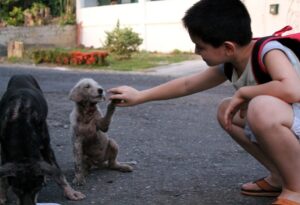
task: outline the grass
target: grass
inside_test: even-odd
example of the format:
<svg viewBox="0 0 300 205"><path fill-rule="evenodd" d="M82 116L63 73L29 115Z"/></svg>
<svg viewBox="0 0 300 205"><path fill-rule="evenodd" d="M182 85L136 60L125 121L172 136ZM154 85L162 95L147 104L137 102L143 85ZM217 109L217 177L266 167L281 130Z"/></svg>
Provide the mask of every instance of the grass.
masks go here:
<svg viewBox="0 0 300 205"><path fill-rule="evenodd" d="M159 53L141 52L133 55L131 59L121 60L116 59L113 55L108 56L107 60L109 64L108 66L102 66L101 68L105 69L123 71L132 71L145 70L145 69L154 67L159 66L166 65L183 61L189 60L196 59L195 55L191 53L183 53L179 52L175 53Z"/></svg>
<svg viewBox="0 0 300 205"><path fill-rule="evenodd" d="M194 59L199 58L199 57L192 53L185 52L175 51L171 53L167 53L151 52L142 51L132 55L132 58L128 59L119 59L111 53L106 59L108 64L103 66L97 65L90 65L66 66L74 69L78 68L82 69L103 70L126 71L140 71L144 70L158 66L166 65ZM8 62L13 63L17 63L32 64L33 61L30 56L31 50L27 50L25 53L25 57L21 59L13 58L7 60ZM50 66L52 66L55 64L51 64ZM84 49L84 51L89 51L87 50ZM42 63L38 65L43 65Z"/></svg>

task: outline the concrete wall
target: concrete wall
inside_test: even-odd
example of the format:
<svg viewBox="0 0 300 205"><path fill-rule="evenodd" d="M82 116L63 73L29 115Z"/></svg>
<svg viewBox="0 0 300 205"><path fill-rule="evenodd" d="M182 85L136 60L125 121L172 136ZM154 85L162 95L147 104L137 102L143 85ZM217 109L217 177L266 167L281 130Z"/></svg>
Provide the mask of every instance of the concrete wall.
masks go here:
<svg viewBox="0 0 300 205"><path fill-rule="evenodd" d="M252 29L255 36L259 36L270 35L275 31L280 29L287 25L291 25L294 29L290 32L300 32L300 0L243 0L248 9L252 19ZM276 15L270 13L270 4L279 4L278 14Z"/></svg>
<svg viewBox="0 0 300 205"><path fill-rule="evenodd" d="M106 37L105 31L111 31L115 26L119 19L121 26L131 27L134 31L139 33L144 40L141 48L150 51L157 51L168 52L177 49L184 51L193 51L194 46L190 41L188 34L182 25L181 20L186 10L199 0L167 0L155 1L139 0L139 3L126 4L105 6L87 7L95 4L95 0L77 0L77 22L82 24L82 28L80 40L83 45L88 46L101 47ZM293 32L300 31L300 0L242 0L248 9L252 19L252 29L255 37L269 35L278 30L286 25L290 25L294 27ZM279 13L275 15L270 13L270 4L279 4Z"/></svg>
<svg viewBox="0 0 300 205"><path fill-rule="evenodd" d="M76 45L76 26L67 26L49 25L47 26L25 27L8 27L0 28L0 52L3 56L3 48L7 49L6 48L9 41L15 40L24 42L25 45L31 45L38 46L36 45L49 46L68 47L72 47Z"/></svg>

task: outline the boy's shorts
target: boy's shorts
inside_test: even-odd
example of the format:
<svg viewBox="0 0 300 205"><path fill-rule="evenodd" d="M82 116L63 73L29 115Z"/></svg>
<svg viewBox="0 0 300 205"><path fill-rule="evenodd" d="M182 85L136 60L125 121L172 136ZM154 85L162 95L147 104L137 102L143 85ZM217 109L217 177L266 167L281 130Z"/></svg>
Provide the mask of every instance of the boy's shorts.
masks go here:
<svg viewBox="0 0 300 205"><path fill-rule="evenodd" d="M293 103L292 106L293 111L294 115L293 123L291 129L295 135L298 140L300 136L300 103ZM245 129L244 127L244 132L246 136L251 142L256 142L257 144L257 140L256 137L253 133L247 122L246 121Z"/></svg>

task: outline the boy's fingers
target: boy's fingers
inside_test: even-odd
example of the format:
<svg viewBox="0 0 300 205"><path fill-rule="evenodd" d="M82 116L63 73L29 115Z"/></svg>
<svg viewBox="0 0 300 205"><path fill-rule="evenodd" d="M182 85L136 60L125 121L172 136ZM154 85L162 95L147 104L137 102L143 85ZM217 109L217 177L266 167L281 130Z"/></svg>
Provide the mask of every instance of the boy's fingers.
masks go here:
<svg viewBox="0 0 300 205"><path fill-rule="evenodd" d="M122 93L123 95L123 93L121 89L122 88L116 87L118 88L112 88L108 90L107 91L109 97L107 97L111 100L116 99L116 100L118 99L122 99L123 97Z"/></svg>
<svg viewBox="0 0 300 205"><path fill-rule="evenodd" d="M119 93L114 93L109 91L111 90L107 91L109 92L109 96L108 99L112 101L111 102L116 106L120 106L119 107L125 106L126 102L124 98L123 94Z"/></svg>
<svg viewBox="0 0 300 205"><path fill-rule="evenodd" d="M109 97L110 100L122 100L123 98L122 99L122 94L111 94Z"/></svg>
<svg viewBox="0 0 300 205"><path fill-rule="evenodd" d="M233 112L229 109L228 108L225 112L224 116L225 120L225 128L228 130L232 129L231 128L231 121L233 117Z"/></svg>
<svg viewBox="0 0 300 205"><path fill-rule="evenodd" d="M108 92L115 94L121 94L125 91L127 91L125 90L129 87L127 86L119 86L121 87L117 87L109 89Z"/></svg>
<svg viewBox="0 0 300 205"><path fill-rule="evenodd" d="M118 88L112 88L108 90L109 93L118 94L116 93L121 93L120 90L120 88L116 87Z"/></svg>

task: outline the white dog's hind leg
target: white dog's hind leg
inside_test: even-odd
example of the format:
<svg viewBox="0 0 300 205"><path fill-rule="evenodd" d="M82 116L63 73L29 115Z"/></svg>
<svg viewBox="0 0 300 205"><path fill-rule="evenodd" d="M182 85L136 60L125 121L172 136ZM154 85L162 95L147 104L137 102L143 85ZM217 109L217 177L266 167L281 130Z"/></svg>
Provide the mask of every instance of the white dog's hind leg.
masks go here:
<svg viewBox="0 0 300 205"><path fill-rule="evenodd" d="M118 146L116 142L112 139L110 139L109 142L108 153L109 151L108 160L108 166L110 169L117 170L123 172L132 172L133 170L133 169L129 164L123 163L118 162L116 158L117 158L118 150Z"/></svg>

